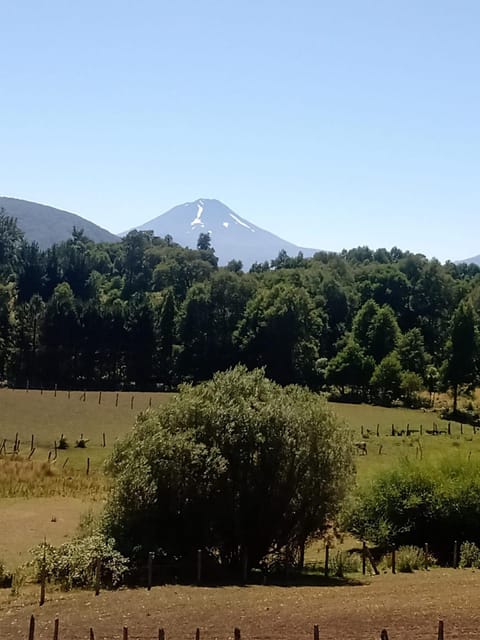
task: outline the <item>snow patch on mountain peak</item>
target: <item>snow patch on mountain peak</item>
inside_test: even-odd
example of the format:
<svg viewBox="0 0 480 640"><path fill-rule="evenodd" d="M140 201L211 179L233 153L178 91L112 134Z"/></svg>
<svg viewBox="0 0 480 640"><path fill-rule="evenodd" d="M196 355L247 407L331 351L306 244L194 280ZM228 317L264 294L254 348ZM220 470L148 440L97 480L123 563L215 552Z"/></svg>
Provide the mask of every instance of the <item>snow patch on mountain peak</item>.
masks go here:
<svg viewBox="0 0 480 640"><path fill-rule="evenodd" d="M238 224L248 229L253 232L256 231L253 229L247 224L238 218L235 214L231 213L230 212L230 217Z"/></svg>
<svg viewBox="0 0 480 640"><path fill-rule="evenodd" d="M197 208L197 212L196 216L192 222L191 221L191 226L192 228L197 225L202 225L200 226L204 227L204 225L201 219L202 214L204 210L203 203L202 201L198 201Z"/></svg>

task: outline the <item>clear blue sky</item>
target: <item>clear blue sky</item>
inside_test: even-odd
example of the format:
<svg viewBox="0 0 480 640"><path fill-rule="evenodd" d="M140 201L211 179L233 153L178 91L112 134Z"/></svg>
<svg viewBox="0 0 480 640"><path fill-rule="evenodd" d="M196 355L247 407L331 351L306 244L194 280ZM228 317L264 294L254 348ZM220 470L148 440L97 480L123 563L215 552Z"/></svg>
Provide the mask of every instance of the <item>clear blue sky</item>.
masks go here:
<svg viewBox="0 0 480 640"><path fill-rule="evenodd" d="M0 194L24 198L73 211L115 232L148 220L175 205L201 197L217 197L242 216L298 244L333 250L360 245L409 248L443 260L480 254L480 2L476 0L208 0L81 0L4 0L0 4L1 42L0 75Z"/></svg>

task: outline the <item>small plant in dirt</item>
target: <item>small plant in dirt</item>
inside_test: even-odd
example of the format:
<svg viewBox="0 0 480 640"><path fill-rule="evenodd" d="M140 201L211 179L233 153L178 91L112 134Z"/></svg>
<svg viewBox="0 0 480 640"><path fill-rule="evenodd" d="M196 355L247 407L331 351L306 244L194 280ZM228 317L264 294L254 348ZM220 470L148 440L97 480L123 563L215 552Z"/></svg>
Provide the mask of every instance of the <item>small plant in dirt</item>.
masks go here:
<svg viewBox="0 0 480 640"><path fill-rule="evenodd" d="M463 542L460 548L460 555L459 566L462 568L480 568L480 549L474 542Z"/></svg>
<svg viewBox="0 0 480 640"><path fill-rule="evenodd" d="M16 597L20 595L21 589L24 585L26 581L27 577L27 569L23 566L19 566L14 572L12 576L11 585L11 590L10 592L13 597Z"/></svg>
<svg viewBox="0 0 480 640"><path fill-rule="evenodd" d="M66 437L62 434L59 440L57 448L61 450L65 450L68 449L69 445Z"/></svg>
<svg viewBox="0 0 480 640"><path fill-rule="evenodd" d="M11 587L12 583L12 574L8 572L7 571L2 560L0 560L0 588L2 588Z"/></svg>
<svg viewBox="0 0 480 640"><path fill-rule="evenodd" d="M105 586L116 586L120 584L128 569L128 560L113 548L113 540L107 539L101 535L97 534L81 538L77 538L70 542L55 547L47 543L43 543L32 549L33 560L29 561L29 566L33 571L35 580L39 581L43 571L48 579L59 584L63 590L68 590L75 588L90 588L94 586L97 561L100 557L101 563L101 583Z"/></svg>
<svg viewBox="0 0 480 640"><path fill-rule="evenodd" d="M348 574L360 572L362 563L361 556L357 553L350 553L346 551L337 551L331 558L329 565L329 574L333 576L341 578Z"/></svg>
<svg viewBox="0 0 480 640"><path fill-rule="evenodd" d="M426 554L422 548L411 545L406 545L400 547L396 552L396 570L401 573L412 573L413 571L425 569L436 565L436 559L430 554ZM382 558L382 565L386 568L390 569L392 565L392 557L390 553Z"/></svg>
<svg viewBox="0 0 480 640"><path fill-rule="evenodd" d="M80 437L77 441L76 439L75 447L78 448L86 448L87 444L89 441L88 439L83 436L83 434L82 433Z"/></svg>
<svg viewBox="0 0 480 640"><path fill-rule="evenodd" d="M84 538L92 536L99 534L101 526L101 519L99 515L95 514L92 509L88 509L88 510L80 515L79 523L76 532L76 538Z"/></svg>

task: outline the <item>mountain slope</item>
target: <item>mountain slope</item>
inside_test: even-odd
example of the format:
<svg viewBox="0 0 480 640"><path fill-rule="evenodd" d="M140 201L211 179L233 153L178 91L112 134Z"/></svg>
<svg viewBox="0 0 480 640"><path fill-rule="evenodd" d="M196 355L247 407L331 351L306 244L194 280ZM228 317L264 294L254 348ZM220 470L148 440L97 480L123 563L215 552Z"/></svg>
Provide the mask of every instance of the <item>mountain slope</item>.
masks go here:
<svg viewBox="0 0 480 640"><path fill-rule="evenodd" d="M87 220L77 215L48 206L15 198L5 197L0 197L0 209L4 209L6 214L17 219L18 226L24 233L27 240L31 242L36 241L42 250L52 245L70 239L74 225L77 229L83 229L86 236L95 242L118 242L119 238L110 232Z"/></svg>
<svg viewBox="0 0 480 640"><path fill-rule="evenodd" d="M459 261L457 262L462 263L470 264L472 263L477 265L480 266L480 255L479 255Z"/></svg>
<svg viewBox="0 0 480 640"><path fill-rule="evenodd" d="M252 263L268 261L276 257L283 248L289 255L296 256L300 250L307 257L312 256L317 250L302 248L258 227L235 213L220 201L213 199L201 199L176 206L165 213L137 227L136 230L152 230L156 236L170 235L178 244L195 248L200 233L210 233L211 243L214 248L220 264L225 264L234 259L241 260L245 268L249 268Z"/></svg>

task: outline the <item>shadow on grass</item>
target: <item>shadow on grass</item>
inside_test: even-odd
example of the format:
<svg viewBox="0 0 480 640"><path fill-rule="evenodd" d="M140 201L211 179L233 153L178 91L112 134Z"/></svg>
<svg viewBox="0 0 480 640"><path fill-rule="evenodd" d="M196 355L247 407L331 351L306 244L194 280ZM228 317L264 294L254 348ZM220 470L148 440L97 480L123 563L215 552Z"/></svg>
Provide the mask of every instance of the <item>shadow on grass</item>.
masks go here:
<svg viewBox="0 0 480 640"><path fill-rule="evenodd" d="M288 588L311 587L343 587L362 586L366 584L366 578L361 579L353 577L326 577L320 574L312 573L285 575L278 575L272 574L264 575L260 573L249 576L247 582L243 582L231 578L229 579L203 580L200 585L191 580L178 578L160 582L153 581L151 586L156 587L175 585L211 588L240 587L248 588L254 586L277 587ZM134 588L147 588L143 581L138 582L132 581L128 586Z"/></svg>

